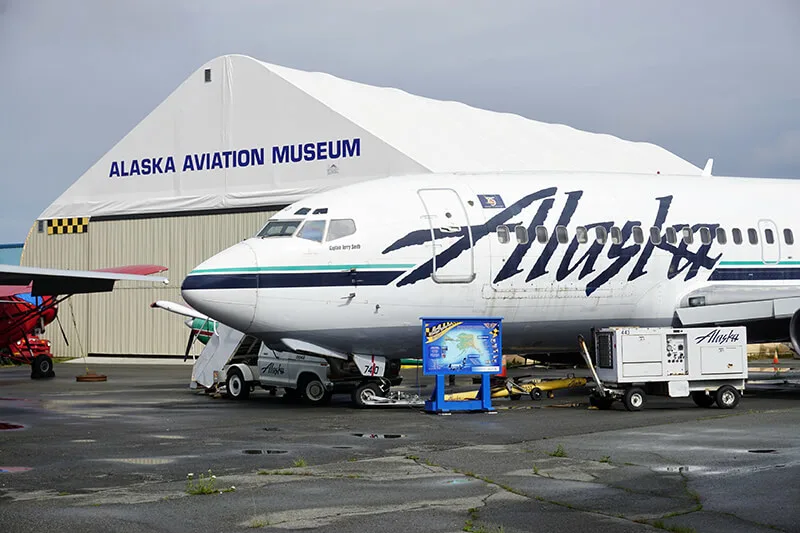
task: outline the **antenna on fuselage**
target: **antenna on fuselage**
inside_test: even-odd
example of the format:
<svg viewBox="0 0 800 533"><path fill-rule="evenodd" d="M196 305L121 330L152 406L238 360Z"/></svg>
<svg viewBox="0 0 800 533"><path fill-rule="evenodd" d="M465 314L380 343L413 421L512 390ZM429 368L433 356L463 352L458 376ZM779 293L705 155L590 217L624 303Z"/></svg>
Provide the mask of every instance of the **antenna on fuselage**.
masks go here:
<svg viewBox="0 0 800 533"><path fill-rule="evenodd" d="M709 158L701 174L703 176L711 176L712 174L712 169L714 161L714 159L713 158Z"/></svg>

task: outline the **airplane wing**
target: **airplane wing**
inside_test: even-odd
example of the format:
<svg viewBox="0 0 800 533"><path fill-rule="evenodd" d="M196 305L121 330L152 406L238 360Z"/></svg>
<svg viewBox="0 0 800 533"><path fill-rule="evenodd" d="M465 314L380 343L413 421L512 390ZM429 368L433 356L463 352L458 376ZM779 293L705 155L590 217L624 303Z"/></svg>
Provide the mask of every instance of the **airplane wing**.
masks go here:
<svg viewBox="0 0 800 533"><path fill-rule="evenodd" d="M105 292L112 291L116 281L139 281L169 283L167 278L146 275L166 271L166 267L155 265L135 265L95 270L68 270L8 265L0 265L0 286L5 293L9 290L18 290L21 286L24 290L13 293L28 292L28 287L32 296L53 296L67 294Z"/></svg>
<svg viewBox="0 0 800 533"><path fill-rule="evenodd" d="M676 312L683 326L714 324L718 325L749 322L759 320L782 319L791 318L800 307L800 288L795 287L760 285L717 285L694 290L682 297Z"/></svg>
<svg viewBox="0 0 800 533"><path fill-rule="evenodd" d="M166 310L176 314L192 318L195 318L203 320L211 320L210 318L187 306L168 301L156 301L149 306L152 308L158 308Z"/></svg>
<svg viewBox="0 0 800 533"><path fill-rule="evenodd" d="M30 293L31 289L31 285L22 286L20 285L12 285L4 286L0 285L0 298L5 298L16 295L21 294L25 294Z"/></svg>

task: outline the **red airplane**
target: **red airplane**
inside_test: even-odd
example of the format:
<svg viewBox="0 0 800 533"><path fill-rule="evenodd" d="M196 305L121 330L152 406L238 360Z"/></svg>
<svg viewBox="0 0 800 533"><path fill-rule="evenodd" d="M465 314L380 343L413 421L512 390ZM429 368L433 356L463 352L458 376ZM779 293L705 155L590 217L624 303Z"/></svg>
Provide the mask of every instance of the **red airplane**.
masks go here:
<svg viewBox="0 0 800 533"><path fill-rule="evenodd" d="M54 376L50 342L39 337L44 331L44 327L56 319L58 305L74 294L112 291L116 281L142 281L167 283L168 279L149 275L166 271L166 267L154 265L136 265L85 271L51 269L0 265L0 356L31 365L33 379L45 378ZM26 298L28 294L33 298Z"/></svg>

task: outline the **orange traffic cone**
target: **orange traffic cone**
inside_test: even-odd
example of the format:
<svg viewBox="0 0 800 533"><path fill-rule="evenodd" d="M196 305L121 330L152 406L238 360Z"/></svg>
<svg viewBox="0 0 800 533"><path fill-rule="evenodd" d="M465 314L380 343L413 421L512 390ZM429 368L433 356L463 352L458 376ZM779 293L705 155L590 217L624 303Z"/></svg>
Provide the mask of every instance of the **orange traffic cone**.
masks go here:
<svg viewBox="0 0 800 533"><path fill-rule="evenodd" d="M779 363L778 353L777 348L774 353L773 359L773 363L774 365L778 365ZM779 372L779 368L776 366L774 367L773 368L774 372Z"/></svg>
<svg viewBox="0 0 800 533"><path fill-rule="evenodd" d="M495 376L504 378L507 377L506 368L506 360L504 354L502 357L501 367L502 369L500 373Z"/></svg>

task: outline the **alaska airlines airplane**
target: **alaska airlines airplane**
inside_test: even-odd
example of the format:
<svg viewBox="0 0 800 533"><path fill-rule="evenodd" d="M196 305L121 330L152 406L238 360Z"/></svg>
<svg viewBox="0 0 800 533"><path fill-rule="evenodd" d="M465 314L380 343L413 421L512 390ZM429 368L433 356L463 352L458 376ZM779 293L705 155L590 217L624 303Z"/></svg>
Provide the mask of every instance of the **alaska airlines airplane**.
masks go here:
<svg viewBox="0 0 800 533"><path fill-rule="evenodd" d="M791 341L797 352L800 332L800 248L793 233L800 220L784 201L797 195L797 181L772 179L601 173L529 172L404 176L366 181L308 197L272 216L258 234L208 259L188 275L181 286L184 300L201 312L276 348L339 358L364 355L386 358L418 357L421 352L421 317L503 317L504 354L576 353L578 333L590 338L592 328L611 326L652 326L747 325L750 342Z"/></svg>

